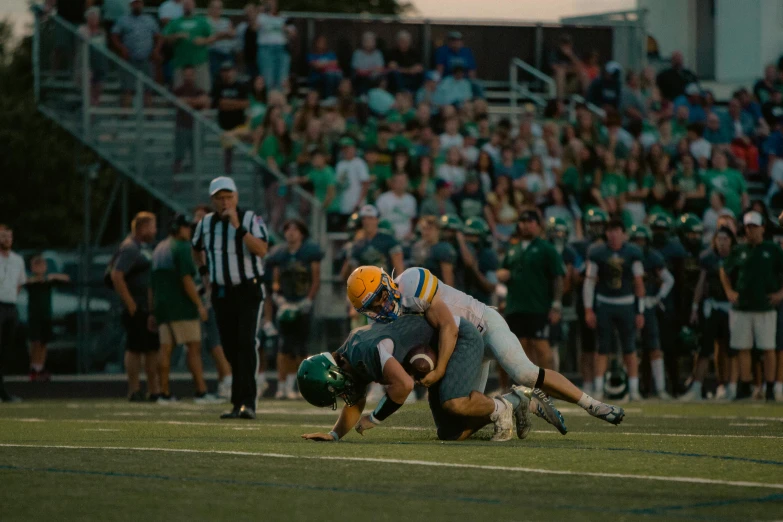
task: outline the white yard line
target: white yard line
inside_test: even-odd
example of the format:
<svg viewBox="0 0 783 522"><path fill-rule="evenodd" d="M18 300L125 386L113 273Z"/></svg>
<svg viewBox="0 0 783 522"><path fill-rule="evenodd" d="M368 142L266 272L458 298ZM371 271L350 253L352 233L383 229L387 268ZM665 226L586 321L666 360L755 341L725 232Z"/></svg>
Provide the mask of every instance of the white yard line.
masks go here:
<svg viewBox="0 0 783 522"><path fill-rule="evenodd" d="M62 422L85 423L141 423L191 426L204 426L228 428L241 428L261 430L265 427L291 427L330 428L332 424L275 423L267 423L262 421L257 428L252 426L238 426L234 423L218 422L177 421L171 420L143 420L119 419L115 420L97 419L57 419L47 420L36 418L0 418L0 422ZM573 435L599 435L604 436L608 433L626 436L651 437L696 438L725 438L748 439L783 439L783 436L775 435L732 435L677 433L659 433L614 431L610 432L574 431ZM414 431L434 431L434 427L383 426L383 430ZM560 435L555 430L532 430L533 433L549 435ZM617 427L606 424L606 427L617 431Z"/></svg>
<svg viewBox="0 0 783 522"><path fill-rule="evenodd" d="M152 452L248 456L266 458L280 458L310 460L319 460L361 462L411 466L485 470L494 471L532 473L552 475L575 476L601 478L613 478L625 480L639 480L703 484L740 487L783 490L783 484L740 481L728 481L695 477L678 477L611 473L585 472L505 466L480 465L412 460L335 456L302 456L272 453L232 451L165 448L92 446L42 445L10 444L0 444L0 447L48 449Z"/></svg>

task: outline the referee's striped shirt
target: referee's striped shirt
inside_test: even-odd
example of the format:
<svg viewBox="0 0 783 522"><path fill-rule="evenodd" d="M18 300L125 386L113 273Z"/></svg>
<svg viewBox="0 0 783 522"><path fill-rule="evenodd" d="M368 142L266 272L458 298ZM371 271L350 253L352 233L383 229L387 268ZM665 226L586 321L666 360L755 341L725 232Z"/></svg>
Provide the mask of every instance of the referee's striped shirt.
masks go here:
<svg viewBox="0 0 783 522"><path fill-rule="evenodd" d="M231 226L228 220L221 220L214 212L204 216L202 220L197 225L192 238L192 245L196 250L205 251L210 274L210 280L214 283L221 286L234 286L262 276L264 272L262 259L249 251L242 238L237 237L235 228ZM244 211L237 209L241 224L250 234L264 241L268 241L268 233L262 218L249 209Z"/></svg>

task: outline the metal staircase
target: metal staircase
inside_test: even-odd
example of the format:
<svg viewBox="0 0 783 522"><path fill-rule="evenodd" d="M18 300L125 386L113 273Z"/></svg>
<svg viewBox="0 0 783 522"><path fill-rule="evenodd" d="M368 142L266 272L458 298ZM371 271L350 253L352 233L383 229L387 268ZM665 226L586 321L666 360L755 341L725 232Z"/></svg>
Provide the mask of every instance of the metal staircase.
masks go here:
<svg viewBox="0 0 783 522"><path fill-rule="evenodd" d="M121 59L103 47L84 39L74 26L56 16L44 17L36 13L33 46L35 94L39 111L61 126L115 169L175 211L187 213L196 204L208 201L208 184L215 176L224 175L222 138L223 132L215 122L215 111L196 111L181 102L171 93L152 79L131 68ZM234 148L232 175L238 186L241 204L255 209L264 215L261 173L266 172L284 180L284 174L270 171L246 143L236 143ZM325 238L323 214L317 201L308 193L297 187L291 187L287 215L307 215L315 239L321 241ZM175 119L178 111L187 112L193 119L193 134L191 150L180 173L174 173ZM131 106L122 107L119 74L131 75L135 82L135 93ZM105 73L97 103L91 101L91 73L95 69ZM75 43L70 55L66 56L55 46L69 36ZM144 91L151 93L149 105L145 106Z"/></svg>

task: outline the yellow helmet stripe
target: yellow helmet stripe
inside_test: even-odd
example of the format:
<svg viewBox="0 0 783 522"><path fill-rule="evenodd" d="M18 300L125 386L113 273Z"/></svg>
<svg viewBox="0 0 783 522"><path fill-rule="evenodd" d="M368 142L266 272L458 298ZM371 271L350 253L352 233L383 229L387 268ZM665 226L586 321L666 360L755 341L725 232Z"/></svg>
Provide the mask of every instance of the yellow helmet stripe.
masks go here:
<svg viewBox="0 0 783 522"><path fill-rule="evenodd" d="M433 275L431 279L432 279L430 287L430 290L428 291L426 301L429 303L431 303L437 291L439 284L439 280Z"/></svg>
<svg viewBox="0 0 783 522"><path fill-rule="evenodd" d="M430 271L425 269L419 269L420 278L419 282L419 286L417 288L417 298L424 299L427 293L428 289L428 285L430 281L431 275Z"/></svg>

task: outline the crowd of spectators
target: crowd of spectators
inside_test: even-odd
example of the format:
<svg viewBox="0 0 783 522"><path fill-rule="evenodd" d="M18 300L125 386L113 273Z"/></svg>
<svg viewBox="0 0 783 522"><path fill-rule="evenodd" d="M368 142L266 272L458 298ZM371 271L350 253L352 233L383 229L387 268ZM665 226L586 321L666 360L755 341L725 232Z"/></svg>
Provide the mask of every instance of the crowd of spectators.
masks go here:
<svg viewBox="0 0 783 522"><path fill-rule="evenodd" d="M533 210L548 220L563 220L569 241L595 240L584 217L598 209L628 229L646 224L652 214L674 220L693 215L703 222L704 234L698 248L706 247L723 225L741 234L744 213L758 209L767 226L768 206L783 207L783 76L778 66L770 65L753 88L736 90L725 108L718 105L712 92L704 89L676 51L667 69L632 71L590 50L581 58L567 34L561 37L550 53L549 62L558 93L540 113L531 105L508 118L491 118L477 75L477 63L459 31L449 32L445 45L435 50L433 68L428 70L406 31L399 32L389 53L379 51L374 33L365 32L345 74L325 35L317 36L307 57L309 91L300 99L290 79L290 46L297 33L279 13L277 2L270 0L261 8L251 3L245 9L245 20L235 28L222 14L219 0L211 1L207 17L194 15L193 0L169 0L159 8L160 31L139 14L142 0L130 1L131 13L111 20L112 45L139 70L157 62L160 80L171 84L179 98L195 109L206 108L209 93L224 135L225 173L232 172L231 149L236 140L246 140L270 170L281 176L266 175L263 182L269 228L281 233L289 185L298 184L311 191L327 213L330 232L351 230L352 217L370 203L374 211L364 210L358 219L381 218L408 261L422 224L448 216L462 222L478 218L485 220L494 246L500 255L519 238L519 217ZM184 112L177 118L178 142L175 171L187 153L189 120ZM751 203L748 182L768 187L766 196ZM584 95L587 102L568 112L565 99L572 93ZM370 254L388 261L396 250L385 247L386 253L372 247ZM462 230L449 218L444 221L442 233Z"/></svg>

